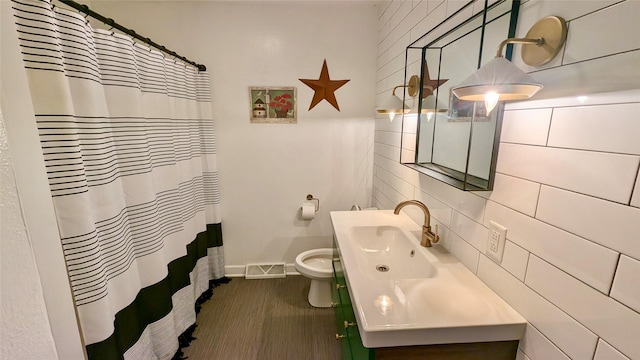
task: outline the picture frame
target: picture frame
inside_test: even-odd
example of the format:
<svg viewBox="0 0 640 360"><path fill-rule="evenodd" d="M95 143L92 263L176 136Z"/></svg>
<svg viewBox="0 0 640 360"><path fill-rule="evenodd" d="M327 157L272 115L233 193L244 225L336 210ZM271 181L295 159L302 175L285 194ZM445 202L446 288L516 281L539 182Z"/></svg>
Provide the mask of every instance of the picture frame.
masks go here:
<svg viewBox="0 0 640 360"><path fill-rule="evenodd" d="M297 123L297 91L296 87L249 87L250 111L250 123L277 124L293 124Z"/></svg>
<svg viewBox="0 0 640 360"><path fill-rule="evenodd" d="M481 102L459 100L450 89L449 100L449 111L447 114L447 118L449 122L468 122L472 121L477 122L486 122L491 120L487 113L485 105Z"/></svg>

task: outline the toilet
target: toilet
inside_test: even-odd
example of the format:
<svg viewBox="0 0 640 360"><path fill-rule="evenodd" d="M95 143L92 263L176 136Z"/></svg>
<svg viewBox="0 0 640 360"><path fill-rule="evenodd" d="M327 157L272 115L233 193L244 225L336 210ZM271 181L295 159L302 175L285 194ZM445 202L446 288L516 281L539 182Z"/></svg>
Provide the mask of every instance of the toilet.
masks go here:
<svg viewBox="0 0 640 360"><path fill-rule="evenodd" d="M303 252L298 255L295 260L295 269L302 275L311 279L311 283L308 298L309 303L315 307L323 308L331 306L331 282L333 275L332 263L333 253L333 248L321 248L319 249L314 249Z"/></svg>

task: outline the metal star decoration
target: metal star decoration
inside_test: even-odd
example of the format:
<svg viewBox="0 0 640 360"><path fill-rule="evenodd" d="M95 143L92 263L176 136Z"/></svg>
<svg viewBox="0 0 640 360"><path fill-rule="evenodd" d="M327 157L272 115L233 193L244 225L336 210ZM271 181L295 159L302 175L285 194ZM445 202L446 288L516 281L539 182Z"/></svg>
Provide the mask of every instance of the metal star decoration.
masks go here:
<svg viewBox="0 0 640 360"><path fill-rule="evenodd" d="M334 92L345 84L351 80L330 80L326 59L324 61L319 79L298 79L315 91L313 98L310 105L309 110L316 106L322 99L326 100L339 111L340 111Z"/></svg>
<svg viewBox="0 0 640 360"><path fill-rule="evenodd" d="M430 95L433 95L433 91L438 87L448 81L448 79L440 79L434 80L430 79L429 70L426 61L424 62L423 91L423 99Z"/></svg>

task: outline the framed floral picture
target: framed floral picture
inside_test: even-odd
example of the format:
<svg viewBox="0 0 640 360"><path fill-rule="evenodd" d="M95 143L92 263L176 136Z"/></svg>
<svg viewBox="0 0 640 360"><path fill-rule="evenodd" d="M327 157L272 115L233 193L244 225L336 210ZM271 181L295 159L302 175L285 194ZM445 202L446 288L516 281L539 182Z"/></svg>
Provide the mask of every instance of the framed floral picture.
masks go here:
<svg viewBox="0 0 640 360"><path fill-rule="evenodd" d="M295 87L249 87L250 103L250 123L270 123L293 124L297 123L297 114L296 91Z"/></svg>

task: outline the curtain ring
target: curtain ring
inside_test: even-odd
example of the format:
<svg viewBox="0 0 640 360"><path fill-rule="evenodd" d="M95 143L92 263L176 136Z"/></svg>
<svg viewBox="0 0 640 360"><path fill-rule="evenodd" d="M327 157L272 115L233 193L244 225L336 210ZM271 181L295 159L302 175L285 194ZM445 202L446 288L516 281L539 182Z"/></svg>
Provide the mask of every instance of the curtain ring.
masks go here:
<svg viewBox="0 0 640 360"><path fill-rule="evenodd" d="M112 18L108 18L106 22L106 24L110 26L111 27L107 30L111 33L111 36L115 35L115 32L113 31L115 23L115 22Z"/></svg>

